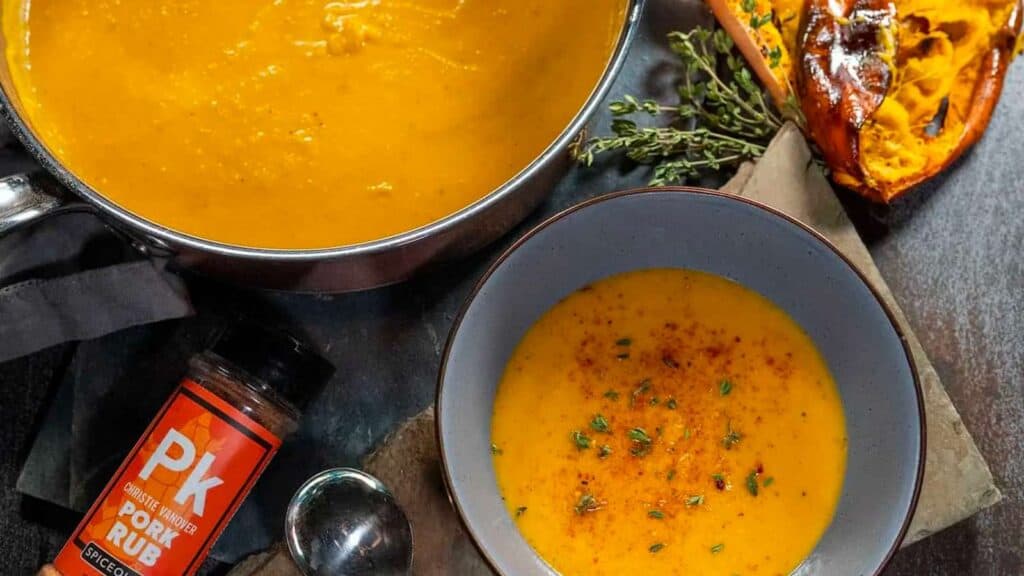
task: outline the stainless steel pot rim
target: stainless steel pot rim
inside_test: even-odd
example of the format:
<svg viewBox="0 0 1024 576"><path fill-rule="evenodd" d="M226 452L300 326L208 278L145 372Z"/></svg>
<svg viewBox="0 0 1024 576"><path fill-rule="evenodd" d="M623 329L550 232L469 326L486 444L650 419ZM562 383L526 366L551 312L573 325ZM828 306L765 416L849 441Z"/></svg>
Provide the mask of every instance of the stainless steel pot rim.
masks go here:
<svg viewBox="0 0 1024 576"><path fill-rule="evenodd" d="M584 104L557 138L524 168L501 185L476 201L453 213L420 227L398 234L366 242L327 248L305 249L277 249L246 247L218 242L179 232L132 213L106 198L65 168L42 142L34 134L14 108L7 91L0 86L0 112L6 120L12 132L40 164L64 185L104 213L113 216L132 230L140 231L151 239L173 246L179 246L214 254L256 260L306 262L345 256L365 255L399 249L429 237L441 234L458 224L486 211L541 169L547 159L557 153L581 131L588 118L607 94L624 63L629 47L636 36L645 0L627 0L627 10L621 33L602 76Z"/></svg>

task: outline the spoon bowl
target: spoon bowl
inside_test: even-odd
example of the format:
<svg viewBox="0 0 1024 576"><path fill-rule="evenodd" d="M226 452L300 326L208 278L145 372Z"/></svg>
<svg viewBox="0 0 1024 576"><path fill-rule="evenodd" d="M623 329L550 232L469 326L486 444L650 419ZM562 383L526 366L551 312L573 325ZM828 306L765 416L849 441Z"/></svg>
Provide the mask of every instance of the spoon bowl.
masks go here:
<svg viewBox="0 0 1024 576"><path fill-rule="evenodd" d="M364 472L349 468L334 468L318 473L303 484L292 498L286 513L285 537L292 559L306 576L390 575L409 574L412 561L413 539L408 519L386 486L376 478Z"/></svg>

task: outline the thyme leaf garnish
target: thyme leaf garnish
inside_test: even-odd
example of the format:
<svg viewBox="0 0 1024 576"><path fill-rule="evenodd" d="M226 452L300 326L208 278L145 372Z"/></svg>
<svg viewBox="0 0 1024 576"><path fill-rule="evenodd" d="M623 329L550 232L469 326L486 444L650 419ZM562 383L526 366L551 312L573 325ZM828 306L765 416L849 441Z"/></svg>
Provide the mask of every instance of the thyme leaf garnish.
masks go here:
<svg viewBox="0 0 1024 576"><path fill-rule="evenodd" d="M746 478L746 486L749 493L754 497L758 496L758 487L757 478L758 476L756 471L752 471Z"/></svg>
<svg viewBox="0 0 1024 576"><path fill-rule="evenodd" d="M771 12L759 15L755 14L751 15L749 22L750 27L756 30L757 29L771 22L772 20L772 14Z"/></svg>
<svg viewBox="0 0 1024 576"><path fill-rule="evenodd" d="M727 425L726 433L722 440L723 447L728 450L732 449L733 446L740 442L742 435L731 427L731 421Z"/></svg>
<svg viewBox="0 0 1024 576"><path fill-rule="evenodd" d="M653 440L643 428L638 427L630 430L628 434L629 439L633 442L633 446L631 449L631 454L637 457L641 457L649 453Z"/></svg>
<svg viewBox="0 0 1024 576"><path fill-rule="evenodd" d="M571 438L573 442L578 450L582 450L590 448L591 444L591 439L583 432L578 430L574 430L571 434Z"/></svg>
<svg viewBox="0 0 1024 576"><path fill-rule="evenodd" d="M630 400L630 407L634 406L638 399L650 389L651 385L650 379L645 379L641 381L636 389L632 392Z"/></svg>
<svg viewBox="0 0 1024 576"><path fill-rule="evenodd" d="M595 415L590 423L590 427L594 430L601 433L610 433L610 425L607 419L599 413Z"/></svg>
<svg viewBox="0 0 1024 576"><path fill-rule="evenodd" d="M579 498L574 508L576 515L582 515L595 512L601 508L601 504L591 493L584 493Z"/></svg>
<svg viewBox="0 0 1024 576"><path fill-rule="evenodd" d="M650 444L652 440L643 428L636 427L630 430L629 435L630 440L634 441L639 443Z"/></svg>

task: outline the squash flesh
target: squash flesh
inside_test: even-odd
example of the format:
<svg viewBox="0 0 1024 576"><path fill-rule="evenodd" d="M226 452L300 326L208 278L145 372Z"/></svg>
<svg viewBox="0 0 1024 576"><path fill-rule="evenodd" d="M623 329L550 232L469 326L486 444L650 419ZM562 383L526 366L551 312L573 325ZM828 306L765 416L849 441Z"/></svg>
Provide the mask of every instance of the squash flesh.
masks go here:
<svg viewBox="0 0 1024 576"><path fill-rule="evenodd" d="M961 145L975 99L975 89L984 72L986 55L993 50L1015 7L1015 3L1002 0L972 0L956 3L943 2L939 0L903 0L896 3L899 17L897 58L893 70L894 78L888 94L872 118L860 131L861 164L863 168L865 184L884 193L888 190L896 192L904 188L903 184L918 175L945 164Z"/></svg>

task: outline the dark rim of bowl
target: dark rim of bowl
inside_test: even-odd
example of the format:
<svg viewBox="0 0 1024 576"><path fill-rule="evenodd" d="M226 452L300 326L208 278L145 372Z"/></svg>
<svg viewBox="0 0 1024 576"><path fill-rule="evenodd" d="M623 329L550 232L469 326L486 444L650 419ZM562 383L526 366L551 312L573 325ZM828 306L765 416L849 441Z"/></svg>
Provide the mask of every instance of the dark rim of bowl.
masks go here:
<svg viewBox="0 0 1024 576"><path fill-rule="evenodd" d="M889 306L861 271L827 238L806 224L772 207L749 198L704 188L684 186L636 188L610 193L584 201L555 214L528 231L504 251L486 270L465 300L456 316L446 342L439 371L435 404L435 435L438 444L446 493L462 525L476 549L496 574L504 574L482 544L467 519L453 487L441 432L442 414L441 398L444 391L444 379L453 343L468 310L483 287L499 267L521 246L543 230L578 211L596 204L626 196L663 192L676 192L719 197L744 203L769 213L808 233L840 258L855 274L868 289L885 313L902 346L912 377L918 408L920 439L913 493L899 532L873 574L879 576L890 562L906 535L918 503L923 482L926 456L926 418L921 381L906 336Z"/></svg>

